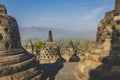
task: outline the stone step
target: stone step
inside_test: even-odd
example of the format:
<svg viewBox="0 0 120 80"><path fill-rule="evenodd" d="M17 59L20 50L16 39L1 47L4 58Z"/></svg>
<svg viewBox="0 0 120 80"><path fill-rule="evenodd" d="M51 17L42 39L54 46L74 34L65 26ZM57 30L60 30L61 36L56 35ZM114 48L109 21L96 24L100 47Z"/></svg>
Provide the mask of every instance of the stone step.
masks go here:
<svg viewBox="0 0 120 80"><path fill-rule="evenodd" d="M6 51L0 52L0 57L13 55L21 54L25 52L25 50L21 49L15 49L17 50Z"/></svg>
<svg viewBox="0 0 120 80"><path fill-rule="evenodd" d="M14 79L13 80L19 79L20 80L30 80L30 79L35 77L39 75L40 75L40 73L36 67L32 67L32 68L27 69L23 71L18 72L12 75L13 78L14 76ZM27 73L27 74L26 75L26 73Z"/></svg>
<svg viewBox="0 0 120 80"><path fill-rule="evenodd" d="M0 67L0 76L3 76L15 73L21 71L22 71L31 67L36 66L34 65L33 65L36 60L36 58L34 57L30 59L19 63L7 66L4 66Z"/></svg>
<svg viewBox="0 0 120 80"><path fill-rule="evenodd" d="M22 54L18 54L14 55L16 54L7 56L0 57L0 64L1 68L3 66L8 66L13 64L17 64L18 63L29 59L33 57L34 56L26 53L20 53Z"/></svg>
<svg viewBox="0 0 120 80"><path fill-rule="evenodd" d="M15 60L12 60L0 62L0 66L2 67L3 66L7 66L19 63L30 59L31 58L27 56L23 56L21 60L21 58L16 59L12 58Z"/></svg>
<svg viewBox="0 0 120 80"><path fill-rule="evenodd" d="M3 79L7 80L19 80L17 79L22 80L32 80L30 79L40 75L40 72L35 68L37 67L33 67L28 69L27 69L23 71L15 73L16 74L12 74L8 76L0 77L0 80L5 80ZM39 79L38 76L37 79ZM26 73L27 73L27 74L26 75ZM6 78L7 78L8 79L6 79ZM10 78L11 78L12 79L10 79ZM34 78L34 80L35 80L35 79Z"/></svg>

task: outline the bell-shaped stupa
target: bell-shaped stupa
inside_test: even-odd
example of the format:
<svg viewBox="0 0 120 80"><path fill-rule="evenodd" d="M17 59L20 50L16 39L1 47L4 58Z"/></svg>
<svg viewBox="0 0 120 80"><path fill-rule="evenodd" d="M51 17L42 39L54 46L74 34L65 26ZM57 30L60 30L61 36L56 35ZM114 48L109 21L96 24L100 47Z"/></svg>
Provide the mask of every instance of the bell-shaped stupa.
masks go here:
<svg viewBox="0 0 120 80"><path fill-rule="evenodd" d="M16 20L12 17L8 15L7 16L7 12L6 9L4 5L0 5L0 80L42 80L41 77L42 76L41 71L39 67L39 65L37 61L36 63L36 59L34 55L28 53L21 45L20 36L18 26Z"/></svg>
<svg viewBox="0 0 120 80"><path fill-rule="evenodd" d="M62 56L66 61L67 62L76 62L80 61L80 60L77 54L77 50L75 48L72 40L71 39L68 43L68 46L67 44L66 48L63 52Z"/></svg>
<svg viewBox="0 0 120 80"><path fill-rule="evenodd" d="M47 64L52 63L56 63L60 58L61 60L60 50L58 44L55 42L53 42L52 31L49 31L48 35L48 39L46 43L42 48L40 54L40 63L42 64L49 63Z"/></svg>
<svg viewBox="0 0 120 80"><path fill-rule="evenodd" d="M97 37L96 42L94 46L93 45L89 52L85 54L85 60L78 65L75 69L75 74L77 79L80 80L120 80L120 0L116 0L115 9L116 10L111 11L106 13L104 19L100 21L99 26L98 24Z"/></svg>
<svg viewBox="0 0 120 80"><path fill-rule="evenodd" d="M31 38L26 45L25 49L30 53L35 54L36 54L35 48L33 42L32 44Z"/></svg>

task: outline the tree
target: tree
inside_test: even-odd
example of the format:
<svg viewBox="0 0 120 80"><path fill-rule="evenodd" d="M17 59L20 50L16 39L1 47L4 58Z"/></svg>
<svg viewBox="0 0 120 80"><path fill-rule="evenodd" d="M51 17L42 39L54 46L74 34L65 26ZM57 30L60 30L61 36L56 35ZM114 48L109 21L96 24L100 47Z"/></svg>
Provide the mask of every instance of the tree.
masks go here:
<svg viewBox="0 0 120 80"><path fill-rule="evenodd" d="M37 52L41 52L40 51L43 45L44 46L46 43L43 41L37 41L39 42L35 42L35 48Z"/></svg>

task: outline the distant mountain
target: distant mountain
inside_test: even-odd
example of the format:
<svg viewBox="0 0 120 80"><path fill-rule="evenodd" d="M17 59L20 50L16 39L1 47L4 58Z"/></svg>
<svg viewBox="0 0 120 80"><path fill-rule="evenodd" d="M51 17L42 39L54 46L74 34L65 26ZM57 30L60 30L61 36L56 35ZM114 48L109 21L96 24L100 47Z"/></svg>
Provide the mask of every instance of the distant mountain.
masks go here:
<svg viewBox="0 0 120 80"><path fill-rule="evenodd" d="M52 30L53 35L54 39L68 38L72 39L70 38L87 38L94 37L94 34L96 33L92 32L92 33L89 31L82 31L78 32L63 30L64 29L55 28L41 27L20 27L19 30L20 30L21 38L24 39L47 39L49 29L50 30Z"/></svg>

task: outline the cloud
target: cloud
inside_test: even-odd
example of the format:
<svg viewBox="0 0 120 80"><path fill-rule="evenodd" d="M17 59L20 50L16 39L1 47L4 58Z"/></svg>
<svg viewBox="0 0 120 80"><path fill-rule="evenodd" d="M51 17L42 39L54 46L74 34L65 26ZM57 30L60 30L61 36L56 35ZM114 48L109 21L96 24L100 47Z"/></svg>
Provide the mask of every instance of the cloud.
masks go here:
<svg viewBox="0 0 120 80"><path fill-rule="evenodd" d="M103 18L104 14L103 14L105 10L104 9L103 7L97 7L99 8L95 8L91 10L87 11L82 15L78 15L77 18L74 19L74 21L69 23L71 25L69 26L74 26L70 28L72 29L70 30L78 31L86 32L89 31L96 31L97 27L99 21Z"/></svg>
<svg viewBox="0 0 120 80"><path fill-rule="evenodd" d="M39 20L40 27L41 26L46 27L61 28L67 30L75 32L74 31L81 33L79 34L90 33L92 34L90 35L95 35L98 25L98 22L103 18L104 14L105 11L103 7L97 7L99 8L95 8L86 12L85 11L83 15L80 14L78 15L63 17L65 16L61 17L60 16L56 17L44 17L43 19Z"/></svg>
<svg viewBox="0 0 120 80"><path fill-rule="evenodd" d="M82 32L88 32L86 31L96 32L96 30L98 26L99 21L104 17L105 12L109 11L110 9L111 11L111 5L108 5L108 3L105 3L101 5L95 7L91 7L91 5L94 3L90 3L88 4L86 3L85 5L81 7L82 6L76 5L78 6L72 5L74 6L74 10L68 11L70 10L64 11L69 8L70 4L65 10L59 12L59 9L57 13L56 10L53 16L52 12L45 14L47 15L42 15L35 17L30 20L28 20L32 22L28 22L29 24L29 25L27 24L27 26L31 26L31 25L36 26L40 26L38 25L45 27L43 26L47 27L51 27L56 28L56 27L68 30ZM33 25L32 21L33 22L33 19L34 20L35 20Z"/></svg>

